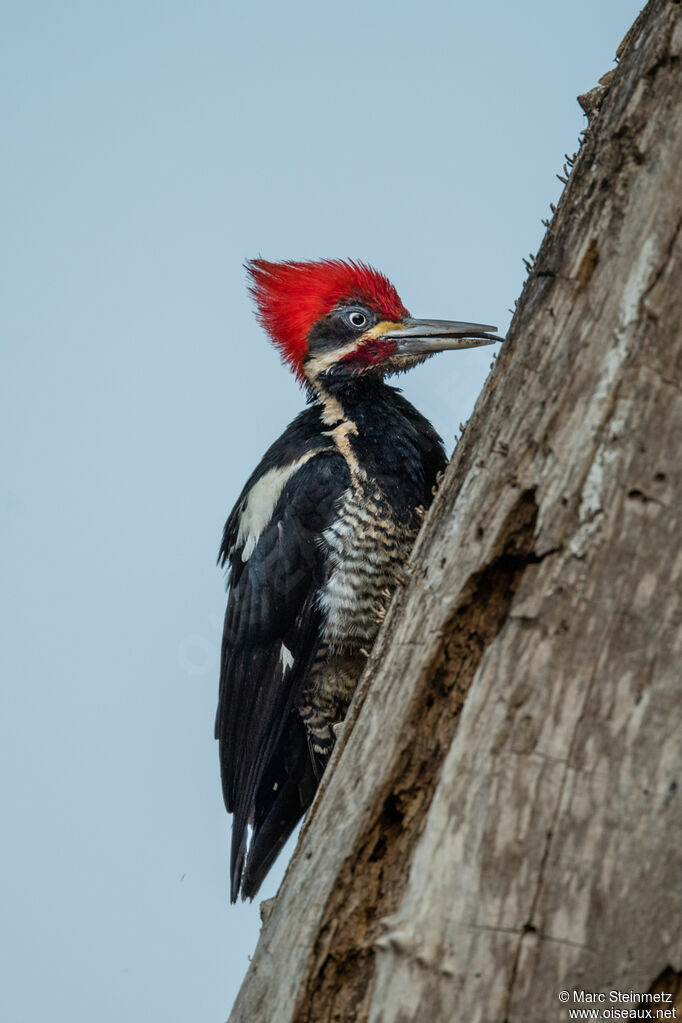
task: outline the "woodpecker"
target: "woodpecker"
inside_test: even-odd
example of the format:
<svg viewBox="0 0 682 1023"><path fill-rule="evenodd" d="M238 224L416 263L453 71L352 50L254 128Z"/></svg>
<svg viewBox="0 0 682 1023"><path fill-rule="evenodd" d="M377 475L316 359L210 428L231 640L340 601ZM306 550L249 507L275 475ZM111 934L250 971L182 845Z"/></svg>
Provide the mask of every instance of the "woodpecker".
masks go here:
<svg viewBox="0 0 682 1023"><path fill-rule="evenodd" d="M334 727L343 720L383 616L446 461L443 443L431 425L385 378L409 369L437 352L499 342L494 327L483 324L412 318L388 278L365 263L333 259L306 262L254 260L246 264L258 319L307 392L308 405L270 447L244 487L225 525L218 562L229 570L216 725L225 807L232 814L231 899L252 898L289 835L310 805L335 741Z"/></svg>

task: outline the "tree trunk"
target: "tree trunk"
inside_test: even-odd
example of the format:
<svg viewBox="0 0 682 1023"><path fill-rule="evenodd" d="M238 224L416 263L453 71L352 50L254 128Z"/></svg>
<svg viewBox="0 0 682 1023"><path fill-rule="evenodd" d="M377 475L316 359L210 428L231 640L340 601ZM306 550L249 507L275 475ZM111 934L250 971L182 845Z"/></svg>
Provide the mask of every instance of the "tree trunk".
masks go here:
<svg viewBox="0 0 682 1023"><path fill-rule="evenodd" d="M582 101L592 118L559 206L517 306L513 323L416 545L404 587L396 595L350 711L349 719L276 900L267 915L253 961L230 1018L237 1023L317 1023L322 1021L550 1023L568 1018L574 991L676 992L682 963L681 825L682 503L682 19L679 1L651 0L622 45L620 65ZM571 992L568 1006L558 1001L561 988Z"/></svg>

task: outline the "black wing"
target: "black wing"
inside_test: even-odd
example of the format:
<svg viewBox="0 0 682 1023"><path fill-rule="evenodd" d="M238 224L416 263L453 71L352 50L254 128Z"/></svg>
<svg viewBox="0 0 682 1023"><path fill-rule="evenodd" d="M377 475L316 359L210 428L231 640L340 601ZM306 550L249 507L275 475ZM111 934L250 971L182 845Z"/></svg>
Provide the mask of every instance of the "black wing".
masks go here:
<svg viewBox="0 0 682 1023"><path fill-rule="evenodd" d="M408 437L410 442L417 449L422 476L420 481L422 492L418 500L427 509L433 501L433 488L437 483L438 477L446 468L448 461L441 438L432 425L396 388L391 388L394 406L409 426L410 430ZM407 450L403 456L404 464L409 464L409 454Z"/></svg>
<svg viewBox="0 0 682 1023"><path fill-rule="evenodd" d="M215 733L220 742L221 775L226 809L233 814L231 866L231 897L234 902L241 887L244 897L253 896L275 857L312 800L316 784L305 731L295 706L319 646L322 621L317 599L328 570L322 534L335 518L339 500L350 481L345 460L335 451L326 450L314 455L297 469L284 485L271 516L250 552L240 535L240 520L248 501L248 491L228 521L225 536L231 571L222 647L219 701ZM252 845L246 858L247 826L253 826Z"/></svg>

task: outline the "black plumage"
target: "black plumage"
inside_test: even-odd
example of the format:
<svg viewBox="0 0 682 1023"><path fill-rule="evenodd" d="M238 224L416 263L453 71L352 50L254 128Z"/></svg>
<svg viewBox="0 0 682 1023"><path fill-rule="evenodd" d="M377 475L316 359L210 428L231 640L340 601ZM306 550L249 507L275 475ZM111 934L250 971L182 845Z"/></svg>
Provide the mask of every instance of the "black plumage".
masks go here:
<svg viewBox="0 0 682 1023"><path fill-rule="evenodd" d="M297 705L323 637L324 612L319 605L320 595L333 570L330 545L323 536L341 513L341 501L351 486L351 469L329 435L331 427L322 421L323 408L316 404L300 414L267 453L249 480L226 523L219 562L229 565L230 577L222 647L220 689L216 734L219 741L225 807L234 814L231 868L233 900L241 887L245 896L253 896L283 844L312 800L325 759L313 752ZM390 512L413 536L420 522L416 508L428 506L437 475L446 464L442 444L426 420L394 389L375 379L340 396L359 432L353 443L359 461ZM287 480L250 556L243 562L244 541L237 543L241 517L253 488L268 473L298 463L305 455L311 456ZM281 655L282 643L294 658L290 669L284 670ZM245 873L247 826L251 821L254 833ZM369 623L376 632L376 618Z"/></svg>
<svg viewBox="0 0 682 1023"><path fill-rule="evenodd" d="M334 726L342 721L386 608L446 461L442 442L429 423L384 377L409 368L437 350L491 343L490 328L475 324L411 320L389 280L367 266L339 261L273 264L260 260L249 265L260 318L308 390L309 405L270 448L246 484L225 526L218 562L230 570L221 657L220 688L215 734L219 741L222 786L226 808L233 816L230 898L253 897L286 839L310 805L334 744Z"/></svg>

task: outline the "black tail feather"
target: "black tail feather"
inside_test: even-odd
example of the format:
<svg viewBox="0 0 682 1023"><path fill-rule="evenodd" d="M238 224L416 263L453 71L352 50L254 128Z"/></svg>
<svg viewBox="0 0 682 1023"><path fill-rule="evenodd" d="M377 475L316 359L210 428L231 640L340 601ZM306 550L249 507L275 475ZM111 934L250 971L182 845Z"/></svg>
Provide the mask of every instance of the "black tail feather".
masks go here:
<svg viewBox="0 0 682 1023"><path fill-rule="evenodd" d="M247 840L247 831L246 822L239 820L235 813L232 828L231 855L230 868L231 885L230 898L232 904L236 902L239 893L245 860Z"/></svg>
<svg viewBox="0 0 682 1023"><path fill-rule="evenodd" d="M254 829L241 884L243 898L254 898L264 878L296 826L312 803L317 786L317 781L306 743L304 726L298 715L291 715L288 726L280 740L277 753L259 787L255 800Z"/></svg>

